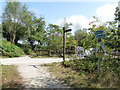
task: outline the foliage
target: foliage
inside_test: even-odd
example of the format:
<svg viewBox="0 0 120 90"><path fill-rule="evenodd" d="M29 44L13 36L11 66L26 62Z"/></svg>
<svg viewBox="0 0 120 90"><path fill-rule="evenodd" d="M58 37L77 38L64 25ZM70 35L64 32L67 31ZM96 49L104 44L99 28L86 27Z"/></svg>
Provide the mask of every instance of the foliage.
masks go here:
<svg viewBox="0 0 120 90"><path fill-rule="evenodd" d="M10 1L12 2L7 2L7 6L6 4L5 9L2 15L3 15L2 18L3 18L2 22L3 26L3 36L7 38L7 40L11 42L11 43L15 43L16 40L17 42L20 38L20 34L22 38L23 34L24 36L24 30L22 24L22 20L25 18L22 18L23 12L22 14L23 10L23 7L20 2L15 2L17 1L14 2Z"/></svg>
<svg viewBox="0 0 120 90"><path fill-rule="evenodd" d="M24 52L25 54L29 55L34 53L34 51L32 50L30 45L26 44L17 44L17 46L21 48Z"/></svg>
<svg viewBox="0 0 120 90"><path fill-rule="evenodd" d="M19 55L24 55L24 51L22 49L15 45L10 42L6 41L8 40L2 39L2 43L1 41L2 45L1 43L2 47L1 45L2 49L3 56L16 57L21 56Z"/></svg>
<svg viewBox="0 0 120 90"><path fill-rule="evenodd" d="M77 30L75 33L75 38L78 42L78 46L82 46L83 48L83 44L82 39L84 39L87 35L86 29L79 29L81 30Z"/></svg>
<svg viewBox="0 0 120 90"><path fill-rule="evenodd" d="M46 39L45 23L44 18L42 18L42 17L37 19L35 16L33 20L31 15L30 17L31 21L28 22L29 25L27 31L27 35L23 38L28 41L26 42L29 44L30 44L32 50L36 49L34 47L35 42L38 42L39 45L43 45Z"/></svg>
<svg viewBox="0 0 120 90"><path fill-rule="evenodd" d="M66 84L71 86L73 88L119 88L119 69L120 69L118 65L120 65L118 61L119 61L118 58L114 59L110 57L106 57L101 60L101 73L99 79L97 76L97 61L98 61L95 56L93 57L91 57L85 58L85 63L83 58L83 60L75 60L65 61L65 65L66 65L68 66L64 66L63 63L56 63L48 64L45 66L49 66L50 73L51 72L53 72L51 73L57 77L55 78L57 78ZM111 63L115 62L114 63L114 64ZM90 64L91 66L88 65Z"/></svg>
<svg viewBox="0 0 120 90"><path fill-rule="evenodd" d="M64 62L65 67L70 67L75 70L79 72L85 73L89 73L96 72L97 71L98 63L97 64L98 60L97 58L94 54L94 56L90 56L85 58L81 60L79 60L71 61L73 60L67 61ZM106 72L104 71L108 70L112 73L113 73L117 78L119 75L120 66L119 68L120 63L119 65L120 59L118 58L113 59L112 57L108 56L104 57L101 61L101 68L102 72Z"/></svg>
<svg viewBox="0 0 120 90"><path fill-rule="evenodd" d="M112 49L114 49L118 51L120 51L119 47L120 45L120 25L118 24L120 21L120 13L118 8L117 6L115 13L115 21L111 22L108 22L108 31L109 31L107 35L110 36L106 38L106 45Z"/></svg>
<svg viewBox="0 0 120 90"><path fill-rule="evenodd" d="M27 8L26 4L23 4L23 6L20 2L14 1L16 2L10 1L12 2L7 2L5 8L5 10L4 10L2 18L3 18L2 25L3 23L3 37L6 37L8 41L11 41L9 42L17 44L18 42L18 40L27 41L27 45L28 44L30 45L32 50L34 50L35 49L34 44L36 42L40 43L39 44L39 45L43 45L45 41L46 37L45 24L44 18L40 17L41 18L36 18L36 17L33 12L27 10L29 9Z"/></svg>
<svg viewBox="0 0 120 90"><path fill-rule="evenodd" d="M112 50L115 50L120 51L119 47L120 45L119 46L120 40L120 32L119 28L120 29L118 24L117 24L119 21L119 17L120 15L119 10L120 9L116 8L115 16L115 20L114 21L104 22L106 23L101 23L99 19L95 17L94 17L96 20L92 22L90 22L90 26L91 24L92 26L93 27L89 28L89 31L85 37L85 38L82 39L81 42L84 48L87 49L91 48L95 48L99 45L98 41L99 40L95 38L95 36L94 32L96 31L103 30L104 32L105 35L106 33L106 38L102 39L102 43L103 41L106 49L106 52L110 54L108 55L112 54ZM99 24L99 25L96 24L100 23ZM77 33L76 36L77 38ZM80 32L79 33L80 35Z"/></svg>
<svg viewBox="0 0 120 90"><path fill-rule="evenodd" d="M48 42L48 47L53 50L58 50L62 49L63 43L63 36L62 38L63 29L62 31L58 25L49 24L48 29L47 27L47 31L48 35L47 34Z"/></svg>
<svg viewBox="0 0 120 90"><path fill-rule="evenodd" d="M63 44L63 30L57 25L49 24L49 27L47 28L48 36L47 34L48 38L47 36L48 40L48 47L53 50L62 50ZM69 47L73 47L77 46L77 40L75 40L75 37L69 32L70 33L66 32L66 48ZM68 24L67 26L69 26Z"/></svg>
<svg viewBox="0 0 120 90"><path fill-rule="evenodd" d="M71 33L68 33L70 34L66 36L66 47L76 47L78 44L76 39L75 41L75 36L71 35Z"/></svg>
<svg viewBox="0 0 120 90"><path fill-rule="evenodd" d="M29 11L26 5L27 4L21 4L20 2L16 2L7 2L3 13L2 28L3 26L3 37L8 38L6 39L12 43L15 43L17 46L18 41L21 40L22 40L26 47L23 48L25 52L25 53L29 54L37 49L44 49L61 50L62 52L63 46L63 30L59 25L49 24L46 30L46 23L44 18L42 17L37 18L33 12ZM117 24L120 20L120 15L119 10L120 9L116 8L115 16L115 20L113 21L102 23L100 21L97 17L94 16L95 21L90 22L91 28L87 29L84 28L76 31L74 36L70 32L66 32L66 48L74 47L78 46L82 46L84 49L88 49L89 50L91 48L97 49L96 48L99 44L98 39L95 39L95 37L94 32L100 30L104 30L105 35L106 33L106 38L101 40L103 41L106 49L106 51L109 55L112 54L112 50L114 49L115 50L120 51L119 47L120 39L120 29L118 24ZM69 26L73 24L63 23L66 25L64 25L66 29L69 29ZM99 25L96 24L100 23L99 24Z"/></svg>

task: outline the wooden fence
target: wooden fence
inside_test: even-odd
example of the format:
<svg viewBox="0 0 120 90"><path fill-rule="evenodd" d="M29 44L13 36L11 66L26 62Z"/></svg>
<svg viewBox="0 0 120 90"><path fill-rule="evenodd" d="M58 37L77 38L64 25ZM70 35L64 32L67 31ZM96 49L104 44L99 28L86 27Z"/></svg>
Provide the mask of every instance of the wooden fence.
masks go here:
<svg viewBox="0 0 120 90"><path fill-rule="evenodd" d="M63 56L63 50L36 50L37 55L41 55L54 56ZM74 54L76 52L72 50L67 51L69 50L66 50L66 54Z"/></svg>

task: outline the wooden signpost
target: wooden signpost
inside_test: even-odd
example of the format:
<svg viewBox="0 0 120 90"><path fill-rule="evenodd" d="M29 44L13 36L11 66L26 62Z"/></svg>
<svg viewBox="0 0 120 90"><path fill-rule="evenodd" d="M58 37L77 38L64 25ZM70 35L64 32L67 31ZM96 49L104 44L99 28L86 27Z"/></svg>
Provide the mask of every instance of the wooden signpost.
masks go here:
<svg viewBox="0 0 120 90"><path fill-rule="evenodd" d="M71 29L65 30L65 27L63 27L63 62L65 62L65 32L68 32L73 30Z"/></svg>

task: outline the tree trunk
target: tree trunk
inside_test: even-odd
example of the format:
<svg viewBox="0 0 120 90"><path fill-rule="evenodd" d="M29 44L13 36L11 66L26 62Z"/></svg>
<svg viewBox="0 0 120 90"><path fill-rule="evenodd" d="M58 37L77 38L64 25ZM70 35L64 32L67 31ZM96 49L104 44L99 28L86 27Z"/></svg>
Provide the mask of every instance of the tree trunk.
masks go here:
<svg viewBox="0 0 120 90"><path fill-rule="evenodd" d="M12 42L13 44L15 41L16 33L14 31Z"/></svg>
<svg viewBox="0 0 120 90"><path fill-rule="evenodd" d="M15 39L15 44L18 44L18 40L20 39Z"/></svg>
<svg viewBox="0 0 120 90"><path fill-rule="evenodd" d="M30 41L31 49L34 50L34 46L32 41L31 43Z"/></svg>

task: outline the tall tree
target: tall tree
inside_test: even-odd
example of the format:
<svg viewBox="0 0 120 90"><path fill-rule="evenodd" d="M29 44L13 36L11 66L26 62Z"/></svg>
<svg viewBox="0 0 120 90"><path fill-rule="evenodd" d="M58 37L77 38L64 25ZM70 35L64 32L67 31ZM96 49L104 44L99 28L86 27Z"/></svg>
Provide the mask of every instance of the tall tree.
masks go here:
<svg viewBox="0 0 120 90"><path fill-rule="evenodd" d="M3 17L2 15L3 19L2 23L3 25L3 37L6 37L8 41L12 41L10 42L17 44L18 40L22 39L23 38L27 35L27 31L31 24L29 23L31 23L30 21L31 19L30 20L31 15L32 17L34 16L32 12L28 11L26 4L22 5L21 4L20 2L14 1L10 1L12 2L7 2L5 8L4 12L3 13Z"/></svg>
<svg viewBox="0 0 120 90"><path fill-rule="evenodd" d="M120 23L119 25L120 21L120 12L117 6L115 13L115 20L111 22L108 22L108 27L109 33L108 31L109 38L108 36L106 43L107 41L106 45L107 43L107 47L108 45L109 47L118 51L120 51L119 47L120 45Z"/></svg>
<svg viewBox="0 0 120 90"><path fill-rule="evenodd" d="M87 35L87 33L85 29L79 29L81 30L77 30L75 33L75 39L78 40L78 46L82 46L83 48L83 44L82 39L84 39Z"/></svg>
<svg viewBox="0 0 120 90"><path fill-rule="evenodd" d="M63 46L62 42L63 44L62 40L63 36L62 38L63 29L62 31L58 25L49 24L48 29L47 27L48 37L48 45L50 49L58 49L58 50L62 49L62 44Z"/></svg>
<svg viewBox="0 0 120 90"><path fill-rule="evenodd" d="M8 36L7 35L8 38L7 39L13 43L15 42L16 34L16 33L18 29L17 30L18 24L20 21L20 17L19 19L20 15L21 7L20 9L21 5L20 2L7 2L7 4L5 8L5 10L3 14L3 24L5 25L3 25L5 29L3 29L5 35L7 32Z"/></svg>
<svg viewBox="0 0 120 90"><path fill-rule="evenodd" d="M29 23L29 27L27 31L27 36L25 38L30 44L32 48L33 51L34 49L34 43L37 42L40 44L38 45L43 45L44 41L45 43L46 37L45 24L44 18L41 17L37 19L35 16L32 20L32 16L31 18L28 19L31 19L30 23L28 22Z"/></svg>
<svg viewBox="0 0 120 90"><path fill-rule="evenodd" d="M39 17L41 18L35 19L35 24L36 28L35 32L36 30L35 37L36 41L40 44L38 45L43 45L46 41L46 37L47 35L45 29L46 24L45 26L45 21L43 17Z"/></svg>

